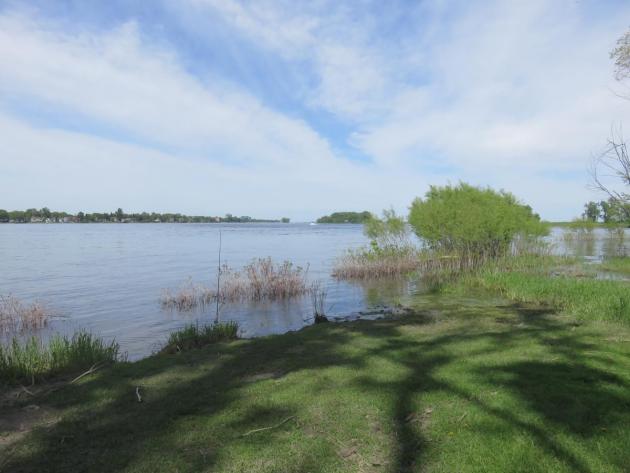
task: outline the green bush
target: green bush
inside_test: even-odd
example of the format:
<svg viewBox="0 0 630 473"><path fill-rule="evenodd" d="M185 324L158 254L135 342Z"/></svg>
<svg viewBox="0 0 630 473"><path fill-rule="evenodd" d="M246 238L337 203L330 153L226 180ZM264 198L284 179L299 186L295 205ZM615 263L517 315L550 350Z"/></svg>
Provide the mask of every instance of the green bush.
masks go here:
<svg viewBox="0 0 630 473"><path fill-rule="evenodd" d="M206 345L222 341L236 339L238 335L238 323L231 321L223 323L214 323L211 325L190 324L179 330L170 334L168 341L161 351L163 353L175 353L205 346Z"/></svg>
<svg viewBox="0 0 630 473"><path fill-rule="evenodd" d="M531 207L522 204L510 193L503 191L495 191L489 188L479 188L463 183L456 186L449 185L444 187L432 186L423 199L419 198L415 199L410 209L409 222L418 236L433 250L483 257L498 257L507 253L517 237L536 238L548 233L548 227L540 221L540 217L532 211Z"/></svg>
<svg viewBox="0 0 630 473"><path fill-rule="evenodd" d="M364 233L370 240L370 244L371 248L376 255L380 253L388 254L401 252L406 253L413 247L409 239L410 234L409 229L403 217L397 215L393 209L391 210L384 210L382 219L371 214L364 224Z"/></svg>
<svg viewBox="0 0 630 473"><path fill-rule="evenodd" d="M13 338L10 344L6 346L0 345L0 384L6 384L40 380L63 374L76 373L87 369L98 363L116 362L120 359L119 352L119 345L113 341L109 344L89 333L80 332L69 338L65 336L56 335L46 344L36 337L32 337L24 342L20 342L17 338Z"/></svg>

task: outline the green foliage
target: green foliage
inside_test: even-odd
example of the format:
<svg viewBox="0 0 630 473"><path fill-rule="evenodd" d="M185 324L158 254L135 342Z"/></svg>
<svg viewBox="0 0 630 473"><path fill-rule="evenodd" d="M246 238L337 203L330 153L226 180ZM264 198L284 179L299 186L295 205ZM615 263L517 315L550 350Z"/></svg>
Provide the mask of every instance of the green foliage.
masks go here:
<svg viewBox="0 0 630 473"><path fill-rule="evenodd" d="M588 234L592 233L595 228L597 228L597 224L595 221L588 219L581 219L577 218L568 223L568 228L572 231L584 233L588 233Z"/></svg>
<svg viewBox="0 0 630 473"><path fill-rule="evenodd" d="M190 324L179 330L170 334L168 341L161 351L163 353L176 353L202 347L206 345L223 341L236 339L238 335L238 323L231 321L223 323L215 323L208 325Z"/></svg>
<svg viewBox="0 0 630 473"><path fill-rule="evenodd" d="M9 214L10 213L3 209L0 209L0 222L8 222L10 218Z"/></svg>
<svg viewBox="0 0 630 473"><path fill-rule="evenodd" d="M495 191L489 188L484 189L461 183L455 187L450 185L442 187L432 186L423 199L419 198L415 199L410 209L409 222L419 237L424 240L431 249L436 250L489 257L496 257L506 253L517 236L522 236L535 238L544 235L548 232L547 226L541 222L539 216L528 206L520 204L513 195L504 191Z"/></svg>
<svg viewBox="0 0 630 473"><path fill-rule="evenodd" d="M365 223L371 216L370 212L365 211L363 212L335 212L328 216L324 216L317 219L317 223L338 224L346 223L359 224Z"/></svg>
<svg viewBox="0 0 630 473"><path fill-rule="evenodd" d="M584 208L585 208L583 215L583 219L593 222L597 222L600 216L600 211L599 204L593 201L590 201L585 204Z"/></svg>
<svg viewBox="0 0 630 473"><path fill-rule="evenodd" d="M400 249L405 249L412 245L409 240L410 233L409 229L403 217L397 215L393 209L383 211L383 217L381 218L371 215L365 220L363 232L371 241L371 246L374 251L390 251Z"/></svg>
<svg viewBox="0 0 630 473"><path fill-rule="evenodd" d="M69 338L65 336L55 335L45 344L39 338L33 337L21 343L16 337L6 346L0 345L0 383L17 383L25 381L40 380L59 375L74 373L85 370L98 363L115 362L119 360L119 345L113 341L109 344L89 333L80 332Z"/></svg>

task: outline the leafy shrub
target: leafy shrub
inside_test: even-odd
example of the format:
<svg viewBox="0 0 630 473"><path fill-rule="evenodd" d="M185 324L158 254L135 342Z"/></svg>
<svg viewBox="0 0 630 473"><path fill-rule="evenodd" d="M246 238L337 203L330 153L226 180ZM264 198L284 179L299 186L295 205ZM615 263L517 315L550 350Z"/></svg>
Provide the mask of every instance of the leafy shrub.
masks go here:
<svg viewBox="0 0 630 473"><path fill-rule="evenodd" d="M518 236L537 237L547 234L548 230L529 206L523 205L510 193L475 187L464 183L454 186L449 185L442 187L432 186L423 199L418 198L413 201L409 216L409 222L418 236L433 250L456 253L460 255L471 255L480 259L498 257L507 253Z"/></svg>

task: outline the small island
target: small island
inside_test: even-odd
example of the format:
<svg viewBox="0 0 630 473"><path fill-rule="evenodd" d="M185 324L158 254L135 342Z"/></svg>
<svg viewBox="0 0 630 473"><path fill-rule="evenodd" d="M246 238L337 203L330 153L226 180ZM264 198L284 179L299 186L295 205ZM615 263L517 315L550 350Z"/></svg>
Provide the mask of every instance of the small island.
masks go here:
<svg viewBox="0 0 630 473"><path fill-rule="evenodd" d="M324 216L317 219L316 223L329 224L362 224L369 219L372 215L369 211L357 212L347 211L345 212L335 212L330 215Z"/></svg>

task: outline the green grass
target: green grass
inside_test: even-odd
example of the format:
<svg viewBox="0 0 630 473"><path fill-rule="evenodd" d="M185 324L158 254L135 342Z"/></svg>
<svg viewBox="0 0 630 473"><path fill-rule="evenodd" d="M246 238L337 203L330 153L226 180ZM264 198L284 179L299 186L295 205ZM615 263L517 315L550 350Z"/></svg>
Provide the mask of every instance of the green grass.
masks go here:
<svg viewBox="0 0 630 473"><path fill-rule="evenodd" d="M615 272L622 274L630 274L630 257L615 257L605 259L598 267L605 271Z"/></svg>
<svg viewBox="0 0 630 473"><path fill-rule="evenodd" d="M593 270L570 258L543 256L534 257L509 258L493 264L489 264L479 270L460 278L440 288L442 292L464 294L474 288L481 288L500 295L512 301L530 303L552 307L572 316L579 320L606 321L630 324L630 285L627 281L601 280L595 279ZM624 267L618 263L617 268Z"/></svg>
<svg viewBox="0 0 630 473"><path fill-rule="evenodd" d="M57 376L75 373L81 370L85 370L98 363L115 362L120 358L118 344L114 342L108 344L89 333L80 332L69 338L65 336L55 335L46 344L34 336L22 343L16 337L6 346L0 345L0 385L39 381Z"/></svg>
<svg viewBox="0 0 630 473"><path fill-rule="evenodd" d="M625 472L630 462L630 328L620 324L576 323L574 318L537 307L526 307L501 300L477 299L428 295L414 301L418 313L403 318L342 324L321 324L285 335L218 343L173 355L161 354L133 363L119 363L49 395L22 401L36 404L52 418L21 437L11 430L0 433L0 463L7 472L63 471L122 472L395 472ZM5 408L0 417L24 413L24 403ZM144 402L136 401L136 386ZM252 430L275 427L245 435Z"/></svg>
<svg viewBox="0 0 630 473"><path fill-rule="evenodd" d="M238 332L238 323L231 321L223 323L216 323L209 325L190 324L179 330L170 334L168 341L161 351L164 353L176 353L181 351L185 351L221 341L236 339Z"/></svg>

